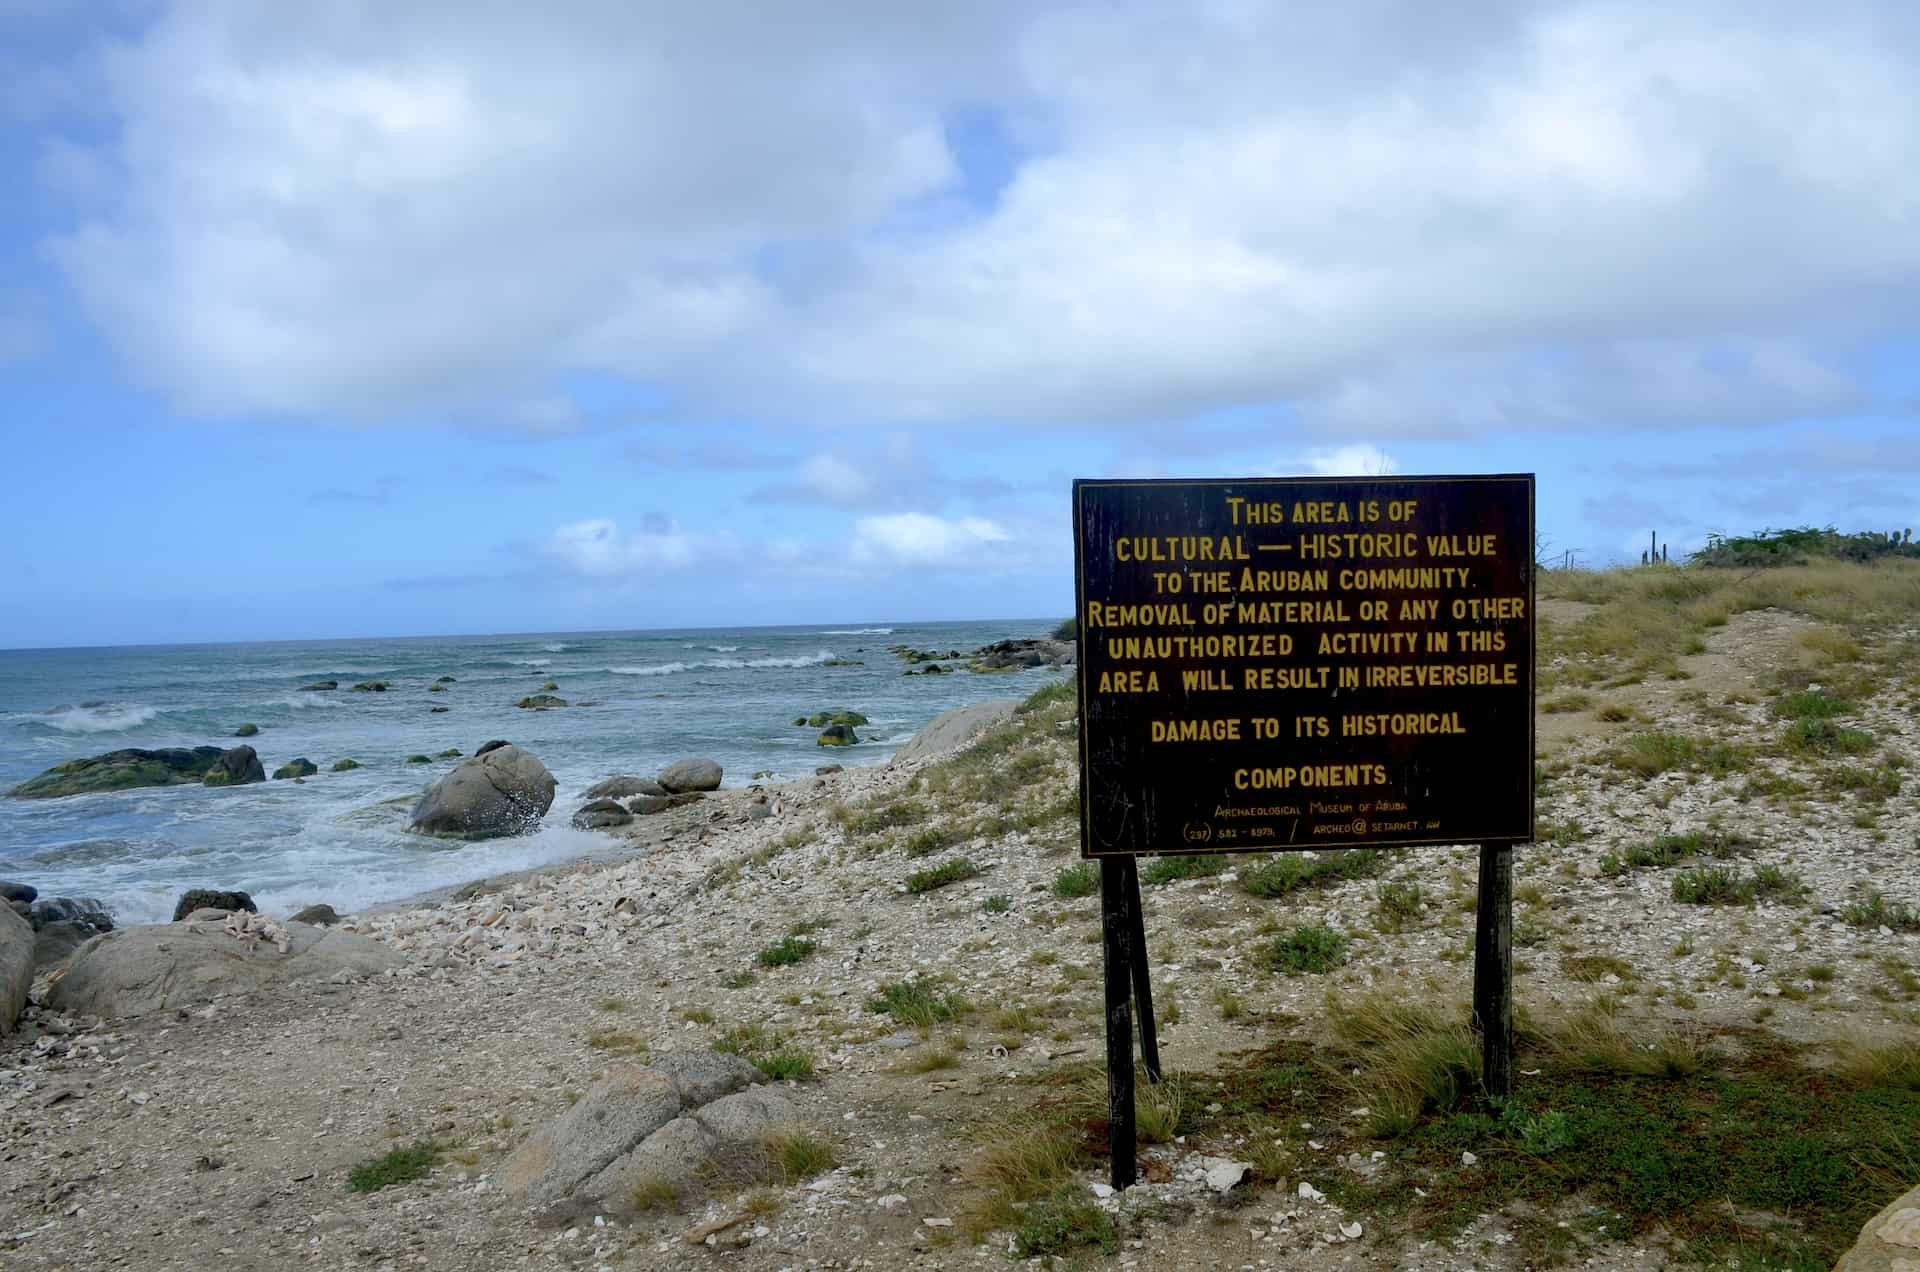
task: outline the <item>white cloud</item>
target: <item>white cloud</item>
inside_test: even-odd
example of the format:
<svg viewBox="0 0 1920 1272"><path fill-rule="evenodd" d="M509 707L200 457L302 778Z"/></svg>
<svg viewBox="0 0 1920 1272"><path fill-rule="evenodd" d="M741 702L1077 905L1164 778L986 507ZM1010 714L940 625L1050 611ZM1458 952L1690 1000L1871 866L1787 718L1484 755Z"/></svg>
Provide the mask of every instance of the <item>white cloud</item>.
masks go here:
<svg viewBox="0 0 1920 1272"><path fill-rule="evenodd" d="M871 490L871 484L866 476L849 462L835 456L822 454L810 457L800 465L799 479L803 488L810 493L830 502L853 502L867 497Z"/></svg>
<svg viewBox="0 0 1920 1272"><path fill-rule="evenodd" d="M951 519L915 512L857 518L850 555L857 564L887 564L921 566L980 564L1014 538L1007 530L992 520L971 516Z"/></svg>
<svg viewBox="0 0 1920 1272"><path fill-rule="evenodd" d="M1282 461L1281 469L1295 472L1301 468L1315 476L1383 476L1398 472L1399 464L1393 457L1371 443L1353 443L1333 448L1313 449L1294 459Z"/></svg>
<svg viewBox="0 0 1920 1272"><path fill-rule="evenodd" d="M751 4L570 6L565 24L523 8L414 3L377 33L332 6L180 6L99 62L113 143L51 163L48 176L86 208L48 248L103 331L146 378L199 410L386 419L545 396L570 371L624 376L694 408L850 419L1116 424L1289 399L1320 435L1377 437L1776 417L1858 400L1848 359L1915 319L1920 171L1920 9L1897 0L1671 5L1615 0L1449 6L1101 5L903 7L875 0L789 11ZM958 197L964 162L944 132L951 111L986 105L1031 143L1004 189Z"/></svg>
<svg viewBox="0 0 1920 1272"><path fill-rule="evenodd" d="M638 531L624 532L612 518L590 518L559 526L540 547L541 554L574 574L592 578L610 578L675 573L739 557L738 546L730 536L687 532L670 520L650 516Z"/></svg>

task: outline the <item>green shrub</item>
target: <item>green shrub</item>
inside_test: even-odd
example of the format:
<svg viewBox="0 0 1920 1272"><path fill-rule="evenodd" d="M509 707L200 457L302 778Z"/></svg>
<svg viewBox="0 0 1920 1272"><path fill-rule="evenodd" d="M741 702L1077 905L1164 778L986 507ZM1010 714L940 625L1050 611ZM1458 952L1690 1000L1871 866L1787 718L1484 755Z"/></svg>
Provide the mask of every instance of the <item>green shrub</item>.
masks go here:
<svg viewBox="0 0 1920 1272"><path fill-rule="evenodd" d="M1240 877L1240 887L1251 895L1264 898L1279 898L1301 889L1325 887L1339 882L1374 876L1385 866L1385 859L1377 849L1354 849L1327 852L1316 855L1301 853L1278 854L1266 861L1242 870Z"/></svg>
<svg viewBox="0 0 1920 1272"><path fill-rule="evenodd" d="M1318 974L1330 971L1344 960L1349 939L1345 935L1321 925L1297 927L1290 933L1275 940L1267 951L1267 961L1271 967L1288 974Z"/></svg>
<svg viewBox="0 0 1920 1272"><path fill-rule="evenodd" d="M379 1157L363 1161L349 1170L348 1188L355 1192L374 1192L389 1186L411 1182L426 1177L442 1158L443 1148L433 1141L417 1141L410 1146L394 1149Z"/></svg>
<svg viewBox="0 0 1920 1272"><path fill-rule="evenodd" d="M1213 876L1221 873L1226 869L1227 859L1221 854L1202 854L1200 855L1165 856L1154 859L1140 873L1141 882L1150 885L1163 885L1175 881Z"/></svg>
<svg viewBox="0 0 1920 1272"><path fill-rule="evenodd" d="M814 953L817 947L815 942L796 936L788 936L777 943L761 950L757 956L758 964L768 967L786 966L802 961Z"/></svg>
<svg viewBox="0 0 1920 1272"><path fill-rule="evenodd" d="M1071 899L1086 897L1099 889L1099 874L1097 864L1089 862L1082 863L1064 868L1057 873L1052 884L1052 891L1059 897Z"/></svg>
<svg viewBox="0 0 1920 1272"><path fill-rule="evenodd" d="M981 873L980 868L967 857L959 857L948 861L937 867L910 875L905 883L910 894L920 894L973 878Z"/></svg>
<svg viewBox="0 0 1920 1272"><path fill-rule="evenodd" d="M899 1023L912 1027L925 1028L935 1023L954 1020L967 1011L967 1004L956 996L939 992L937 986L922 977L907 981L892 982L882 985L877 996L867 1002L869 1011L892 1016Z"/></svg>

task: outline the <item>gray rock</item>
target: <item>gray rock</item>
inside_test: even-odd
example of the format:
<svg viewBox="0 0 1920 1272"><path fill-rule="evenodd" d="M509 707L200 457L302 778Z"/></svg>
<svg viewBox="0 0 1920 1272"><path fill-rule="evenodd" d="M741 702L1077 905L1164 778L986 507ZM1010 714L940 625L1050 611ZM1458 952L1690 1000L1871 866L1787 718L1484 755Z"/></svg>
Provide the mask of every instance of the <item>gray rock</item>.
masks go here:
<svg viewBox="0 0 1920 1272"><path fill-rule="evenodd" d="M87 925L64 921L45 924L35 934L33 957L36 974L46 968L62 962L87 941L100 934L97 930Z"/></svg>
<svg viewBox="0 0 1920 1272"><path fill-rule="evenodd" d="M764 803L755 803L747 808L746 817L748 821L760 821L769 819L773 816L771 807Z"/></svg>
<svg viewBox="0 0 1920 1272"><path fill-rule="evenodd" d="M291 778L298 779L313 775L318 772L318 766L305 757L299 757L277 768L272 775L275 780L279 780Z"/></svg>
<svg viewBox="0 0 1920 1272"><path fill-rule="evenodd" d="M89 1012L108 1018L142 1015L206 1001L217 995L254 990L306 980L327 979L344 972L363 977L401 965L402 959L388 947L366 937L300 924L285 924L289 948L283 954L274 943L235 938L219 923L189 921L177 924L135 926L108 933L78 950L50 993L50 1005L61 1011Z"/></svg>
<svg viewBox="0 0 1920 1272"><path fill-rule="evenodd" d="M582 1190L599 1203L618 1203L631 1196L637 1185L659 1179L679 1186L703 1179L744 1184L761 1175L767 1163L761 1141L772 1129L799 1121L797 1107L787 1097L761 1087L725 1095L664 1125L592 1179Z"/></svg>
<svg viewBox="0 0 1920 1272"><path fill-rule="evenodd" d="M410 815L410 829L420 833L456 838L479 839L524 833L534 828L552 805L557 782L535 755L509 744L490 744L429 787Z"/></svg>
<svg viewBox="0 0 1920 1272"><path fill-rule="evenodd" d="M594 799L575 813L571 824L578 829L602 829L629 824L633 815L614 799Z"/></svg>
<svg viewBox="0 0 1920 1272"><path fill-rule="evenodd" d="M702 757L690 757L672 763L657 776L658 783L670 793L717 790L720 785L723 773L721 766L713 759Z"/></svg>
<svg viewBox="0 0 1920 1272"><path fill-rule="evenodd" d="M1834 1266L1834 1272L1883 1272L1914 1267L1914 1253L1920 1246L1920 1186L1916 1186L1891 1202L1865 1223L1856 1242Z"/></svg>
<svg viewBox="0 0 1920 1272"><path fill-rule="evenodd" d="M31 912L31 903L19 900L12 900L5 903L7 907L24 919L28 918Z"/></svg>
<svg viewBox="0 0 1920 1272"><path fill-rule="evenodd" d="M816 746L847 746L857 744L860 738L852 727L845 724L836 723L828 726L819 733L816 739Z"/></svg>
<svg viewBox="0 0 1920 1272"><path fill-rule="evenodd" d="M25 1005L34 972L36 936L34 930L25 920L9 909L0 909L0 1034L11 1033Z"/></svg>
<svg viewBox="0 0 1920 1272"><path fill-rule="evenodd" d="M322 903L305 907L290 917L290 922L301 923L325 927L341 922L341 916L329 905Z"/></svg>
<svg viewBox="0 0 1920 1272"><path fill-rule="evenodd" d="M0 900L31 902L38 897L37 889L27 884L8 881L0 881Z"/></svg>
<svg viewBox="0 0 1920 1272"><path fill-rule="evenodd" d="M503 1165L498 1178L502 1189L539 1209L625 1197L656 1161L678 1163L678 1153L697 1158L696 1167L708 1160L701 1148L719 1137L707 1128L705 1113L733 1098L760 1075L741 1058L702 1051L668 1055L651 1067L616 1065L569 1110L536 1132ZM693 1126L675 1131L653 1157L647 1151L658 1131L690 1118L698 1119ZM722 1128L741 1126L745 1114L723 1109L717 1118ZM691 1169L669 1178L691 1178Z"/></svg>
<svg viewBox="0 0 1920 1272"><path fill-rule="evenodd" d="M300 686L298 691L305 692L314 692L335 691L338 687L338 680L323 680Z"/></svg>
<svg viewBox="0 0 1920 1272"><path fill-rule="evenodd" d="M704 797L700 792L686 792L684 793L658 796L650 795L638 795L626 801L626 807L633 815L651 815L699 801Z"/></svg>
<svg viewBox="0 0 1920 1272"><path fill-rule="evenodd" d="M94 898L53 897L40 899L34 902L28 918L35 931L55 922L74 922L98 932L111 931L115 924L102 903Z"/></svg>
<svg viewBox="0 0 1920 1272"><path fill-rule="evenodd" d="M173 914L173 922L179 922L201 909L212 909L224 912L243 911L251 913L257 912L257 907L247 892L196 888L183 893L177 902Z"/></svg>
<svg viewBox="0 0 1920 1272"><path fill-rule="evenodd" d="M976 734L1011 717L1020 700L1008 698L992 700L950 710L934 718L892 757L892 764L922 759L957 749L972 739Z"/></svg>
<svg viewBox="0 0 1920 1272"><path fill-rule="evenodd" d="M659 783L649 778L636 776L614 776L603 780L588 788L583 794L590 799L606 798L613 799L625 799L638 795L664 796L670 793Z"/></svg>
<svg viewBox="0 0 1920 1272"><path fill-rule="evenodd" d="M508 741L495 739L484 743L476 749L475 754L476 758L497 749L511 745Z"/></svg>
<svg viewBox="0 0 1920 1272"><path fill-rule="evenodd" d="M831 775L843 771L843 766L836 764L829 764L816 767L815 774L821 776Z"/></svg>
<svg viewBox="0 0 1920 1272"><path fill-rule="evenodd" d="M253 746L243 745L225 750L203 777L203 784L210 786L223 786L256 783L267 780L264 768Z"/></svg>

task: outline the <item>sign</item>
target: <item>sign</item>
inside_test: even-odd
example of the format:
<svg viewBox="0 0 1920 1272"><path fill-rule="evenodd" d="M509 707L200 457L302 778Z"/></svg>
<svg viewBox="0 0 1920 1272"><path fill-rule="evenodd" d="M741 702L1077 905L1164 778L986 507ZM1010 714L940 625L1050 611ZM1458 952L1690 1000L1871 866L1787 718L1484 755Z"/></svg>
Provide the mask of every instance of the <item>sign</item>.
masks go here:
<svg viewBox="0 0 1920 1272"><path fill-rule="evenodd" d="M1528 841L1533 836L1534 477L1496 476L1196 480L1081 480L1074 483L1079 654L1082 850L1086 857Z"/></svg>

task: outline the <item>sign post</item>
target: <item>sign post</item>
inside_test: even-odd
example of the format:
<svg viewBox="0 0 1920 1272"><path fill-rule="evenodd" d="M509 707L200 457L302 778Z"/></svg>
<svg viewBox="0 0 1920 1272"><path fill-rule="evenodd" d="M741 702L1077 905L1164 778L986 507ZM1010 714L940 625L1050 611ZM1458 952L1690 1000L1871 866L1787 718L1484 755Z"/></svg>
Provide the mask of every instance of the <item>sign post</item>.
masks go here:
<svg viewBox="0 0 1920 1272"><path fill-rule="evenodd" d="M1488 1093L1505 1096L1511 1081L1511 844L1532 840L1534 479L1528 475L1074 482L1083 857L1101 861L1114 1186L1134 1181L1132 1012L1136 1007L1150 1081L1160 1073L1135 860L1139 855L1326 850L1443 844L1482 846L1473 1021L1482 1034Z"/></svg>

